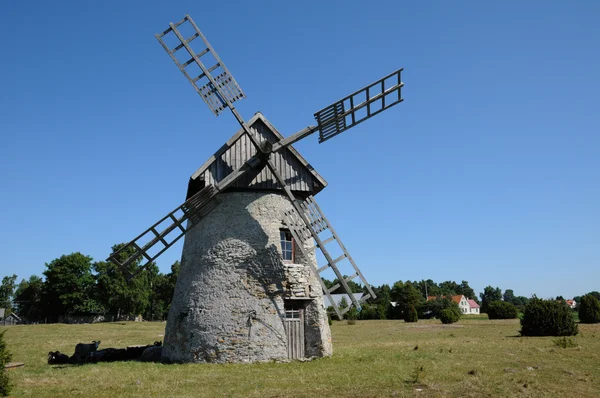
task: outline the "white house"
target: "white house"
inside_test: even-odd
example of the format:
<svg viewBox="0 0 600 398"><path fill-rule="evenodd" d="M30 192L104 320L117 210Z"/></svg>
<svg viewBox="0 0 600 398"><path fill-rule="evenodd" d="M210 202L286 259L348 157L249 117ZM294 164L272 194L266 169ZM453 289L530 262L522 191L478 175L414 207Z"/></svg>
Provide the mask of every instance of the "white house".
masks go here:
<svg viewBox="0 0 600 398"><path fill-rule="evenodd" d="M468 299L468 302L470 307L468 315L469 314L480 314L480 306L474 300L470 299Z"/></svg>

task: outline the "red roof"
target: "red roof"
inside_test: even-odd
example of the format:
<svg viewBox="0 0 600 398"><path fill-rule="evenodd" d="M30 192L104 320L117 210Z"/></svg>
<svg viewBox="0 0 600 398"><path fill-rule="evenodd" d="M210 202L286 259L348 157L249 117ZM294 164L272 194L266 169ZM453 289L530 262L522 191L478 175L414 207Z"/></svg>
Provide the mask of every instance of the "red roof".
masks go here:
<svg viewBox="0 0 600 398"><path fill-rule="evenodd" d="M463 296L464 295L453 295L455 296L451 296L450 299L458 304L459 304ZM434 300L438 298L438 296L428 296L427 298L427 302L428 301ZM443 298L448 298L447 296L443 296Z"/></svg>
<svg viewBox="0 0 600 398"><path fill-rule="evenodd" d="M469 304L470 308L480 308L480 307L474 300L470 299L468 299Z"/></svg>

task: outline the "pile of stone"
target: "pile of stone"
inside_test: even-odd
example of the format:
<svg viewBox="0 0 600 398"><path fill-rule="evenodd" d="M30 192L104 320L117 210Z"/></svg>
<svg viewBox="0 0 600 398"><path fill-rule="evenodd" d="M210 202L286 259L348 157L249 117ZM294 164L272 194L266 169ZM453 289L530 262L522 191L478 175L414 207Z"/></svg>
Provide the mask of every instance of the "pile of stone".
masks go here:
<svg viewBox="0 0 600 398"><path fill-rule="evenodd" d="M162 341L157 341L150 345L143 345L129 346L126 348L109 348L98 350L101 341L94 341L91 343L80 343L76 345L74 354L71 357L58 351L48 352L48 364L52 365L61 364L81 364L103 362L126 361L160 362L162 351Z"/></svg>

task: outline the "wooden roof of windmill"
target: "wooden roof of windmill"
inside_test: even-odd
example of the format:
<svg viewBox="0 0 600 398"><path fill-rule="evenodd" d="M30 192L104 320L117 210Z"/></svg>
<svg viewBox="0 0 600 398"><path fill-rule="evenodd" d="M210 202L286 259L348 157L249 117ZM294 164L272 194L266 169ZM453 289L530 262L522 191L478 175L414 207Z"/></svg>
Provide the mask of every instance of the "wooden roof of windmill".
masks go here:
<svg viewBox="0 0 600 398"><path fill-rule="evenodd" d="M256 149L243 129L241 129L233 136L191 176L188 189L188 197L208 184L215 184L223 179L249 159L256 154ZM275 153L271 156L279 172L293 191L302 196L314 195L327 186L327 182L319 175L297 150L290 146ZM275 178L266 166L258 174L241 178L232 184L230 190L276 190L281 189ZM259 138L259 142L268 141L274 144L284 138L262 113L258 112L247 122L250 128Z"/></svg>

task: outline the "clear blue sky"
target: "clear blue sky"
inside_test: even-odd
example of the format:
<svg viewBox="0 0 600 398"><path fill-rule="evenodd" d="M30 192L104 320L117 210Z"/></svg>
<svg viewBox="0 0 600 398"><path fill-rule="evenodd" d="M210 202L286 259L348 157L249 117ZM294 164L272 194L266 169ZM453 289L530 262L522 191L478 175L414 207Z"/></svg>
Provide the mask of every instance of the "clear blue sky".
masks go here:
<svg viewBox="0 0 600 398"><path fill-rule="evenodd" d="M260 109L285 136L313 122L314 111L402 66L405 102L320 146L313 136L296 146L330 184L317 199L368 279L376 285L401 279L467 280L478 293L488 284L523 295L570 297L600 288L600 117L598 95L600 91L599 1L476 2L250 1L107 1L3 2L0 11L0 223L0 274L41 275L47 261L78 250L100 260L106 258L113 243L128 241L184 200L189 176L237 130L236 122L227 112L216 119L189 85L153 36L189 12L219 53L247 95L237 108L246 119ZM180 244L162 256L157 263L164 272L181 254Z"/></svg>

